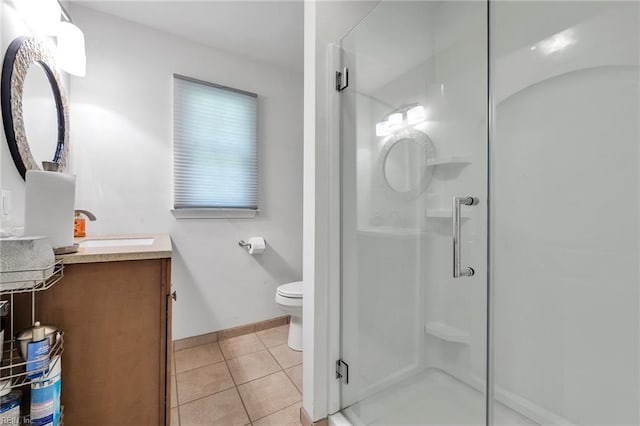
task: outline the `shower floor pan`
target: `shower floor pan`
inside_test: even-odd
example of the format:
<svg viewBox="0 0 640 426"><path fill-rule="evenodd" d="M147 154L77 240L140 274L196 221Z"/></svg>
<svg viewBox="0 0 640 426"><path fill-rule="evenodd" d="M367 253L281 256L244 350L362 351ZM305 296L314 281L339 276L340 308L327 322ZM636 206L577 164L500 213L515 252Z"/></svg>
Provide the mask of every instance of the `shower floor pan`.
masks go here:
<svg viewBox="0 0 640 426"><path fill-rule="evenodd" d="M406 426L429 425L460 425L485 425L485 398L481 392L438 369L427 369L419 374L403 381L385 390L371 396L347 408L343 412L350 422L357 426L364 425ZM497 402L494 407L494 424L508 426L538 424Z"/></svg>

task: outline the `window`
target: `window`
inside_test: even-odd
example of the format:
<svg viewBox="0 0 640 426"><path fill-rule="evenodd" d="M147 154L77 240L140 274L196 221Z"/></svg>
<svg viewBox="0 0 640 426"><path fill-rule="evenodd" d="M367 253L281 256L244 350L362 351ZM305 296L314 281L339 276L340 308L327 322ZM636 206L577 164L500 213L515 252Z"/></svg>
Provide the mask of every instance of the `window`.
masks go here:
<svg viewBox="0 0 640 426"><path fill-rule="evenodd" d="M227 211L256 212L258 207L257 101L256 94L204 82L174 74L174 214L178 217L188 217L193 213L197 218L203 212L214 212L216 208Z"/></svg>

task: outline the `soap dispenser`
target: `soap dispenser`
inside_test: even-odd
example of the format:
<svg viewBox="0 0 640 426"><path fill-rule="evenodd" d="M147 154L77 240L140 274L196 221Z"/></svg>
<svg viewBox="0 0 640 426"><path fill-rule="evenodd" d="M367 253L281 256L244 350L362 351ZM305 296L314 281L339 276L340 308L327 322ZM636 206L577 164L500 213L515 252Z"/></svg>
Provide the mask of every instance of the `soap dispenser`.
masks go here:
<svg viewBox="0 0 640 426"><path fill-rule="evenodd" d="M95 221L96 217L90 211L77 209L75 210L74 229L74 237L86 237L86 220L80 215L84 215L91 221Z"/></svg>

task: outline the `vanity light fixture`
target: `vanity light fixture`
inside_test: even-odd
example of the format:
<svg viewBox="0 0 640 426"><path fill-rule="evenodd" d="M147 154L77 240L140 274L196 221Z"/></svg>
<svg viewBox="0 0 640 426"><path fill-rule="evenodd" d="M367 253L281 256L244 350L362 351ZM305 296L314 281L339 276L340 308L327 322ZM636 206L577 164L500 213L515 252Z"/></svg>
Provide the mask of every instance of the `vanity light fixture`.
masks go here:
<svg viewBox="0 0 640 426"><path fill-rule="evenodd" d="M83 32L75 25L69 21L64 21L58 23L57 40L57 62L59 67L73 75L83 77L86 75L86 64L85 41Z"/></svg>
<svg viewBox="0 0 640 426"><path fill-rule="evenodd" d="M426 112L424 106L419 105L412 108L407 111L407 123L410 125L415 125L420 123L426 120Z"/></svg>
<svg viewBox="0 0 640 426"><path fill-rule="evenodd" d="M389 127L388 121L386 120L376 123L376 136L386 136L391 135L392 131Z"/></svg>
<svg viewBox="0 0 640 426"><path fill-rule="evenodd" d="M57 32L57 55L56 59L59 67L73 75L83 77L86 75L86 63L85 40L82 30L73 24L71 17L64 7L60 5L63 20L58 23Z"/></svg>
<svg viewBox="0 0 640 426"><path fill-rule="evenodd" d="M18 0L15 4L16 9L27 25L33 32L42 35L55 35L61 16L61 4L56 0Z"/></svg>
<svg viewBox="0 0 640 426"><path fill-rule="evenodd" d="M387 136L393 133L393 132L402 128L403 120L403 113L392 113L384 120L380 122L376 123L376 136Z"/></svg>
<svg viewBox="0 0 640 426"><path fill-rule="evenodd" d="M58 0L15 0L16 10L33 33L42 36L55 36L57 40L56 58L57 66L73 75L80 76L86 76L86 58L84 34L77 26L73 24L69 14Z"/></svg>
<svg viewBox="0 0 640 426"><path fill-rule="evenodd" d="M402 128L403 120L403 114L400 112L396 113L394 113L390 114L387 118L388 126L391 131L394 131L399 129Z"/></svg>
<svg viewBox="0 0 640 426"><path fill-rule="evenodd" d="M421 123L426 120L426 111L424 107L420 105L413 104L413 105L403 107L390 114L382 121L376 123L376 136L387 136L404 127L405 122L404 119L406 115L406 126L413 126Z"/></svg>

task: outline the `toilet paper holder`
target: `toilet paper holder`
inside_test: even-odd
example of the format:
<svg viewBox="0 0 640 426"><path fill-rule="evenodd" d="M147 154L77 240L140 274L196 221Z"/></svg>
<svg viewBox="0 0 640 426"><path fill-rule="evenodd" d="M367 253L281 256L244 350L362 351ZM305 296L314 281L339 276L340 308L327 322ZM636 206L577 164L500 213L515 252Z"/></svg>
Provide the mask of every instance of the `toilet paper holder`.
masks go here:
<svg viewBox="0 0 640 426"><path fill-rule="evenodd" d="M242 247L248 250L249 249L251 248L251 243L247 242L243 241L245 240L240 240L238 243L240 247ZM265 242L266 245L266 240L264 240Z"/></svg>

